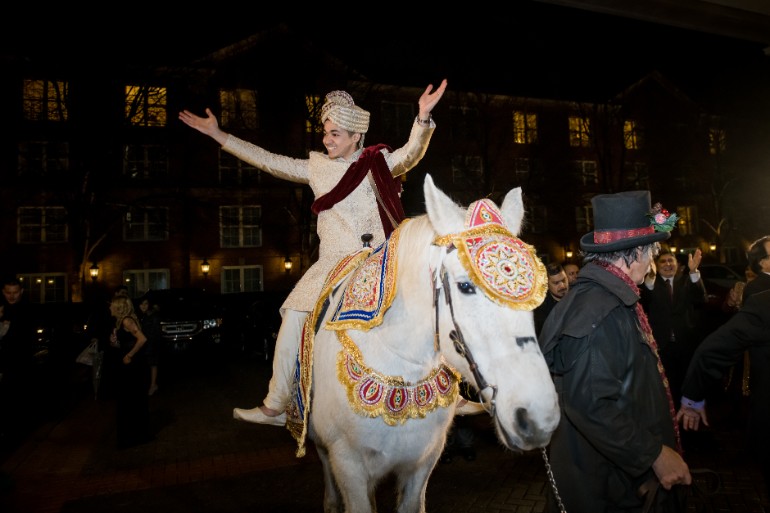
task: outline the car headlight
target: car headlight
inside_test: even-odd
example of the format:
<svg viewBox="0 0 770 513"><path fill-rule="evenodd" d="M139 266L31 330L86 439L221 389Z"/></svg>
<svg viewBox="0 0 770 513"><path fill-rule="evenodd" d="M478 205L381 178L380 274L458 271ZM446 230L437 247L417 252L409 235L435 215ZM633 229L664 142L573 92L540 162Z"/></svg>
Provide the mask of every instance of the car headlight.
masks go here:
<svg viewBox="0 0 770 513"><path fill-rule="evenodd" d="M203 329L210 329L218 327L220 324L220 320L218 319L207 319L203 321Z"/></svg>

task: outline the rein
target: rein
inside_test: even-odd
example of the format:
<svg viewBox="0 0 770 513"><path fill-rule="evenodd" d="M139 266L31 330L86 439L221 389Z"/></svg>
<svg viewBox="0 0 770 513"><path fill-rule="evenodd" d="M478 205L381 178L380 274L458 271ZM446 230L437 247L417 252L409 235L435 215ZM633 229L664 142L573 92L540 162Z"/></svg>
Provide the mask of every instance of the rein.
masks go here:
<svg viewBox="0 0 770 513"><path fill-rule="evenodd" d="M497 386L490 386L481 373L470 349L465 342L462 332L455 319L451 297L450 288L446 271L442 263L440 272L441 280L441 286L436 283L437 279L434 276L434 304L435 320L434 347L437 352L440 348L439 323L439 291L442 286L444 290L445 302L449 305L450 314L454 328L449 335L458 354L466 359L477 385L479 392L479 398L482 399L481 403L490 416L494 417L496 409L495 405L497 392ZM481 392L488 389L492 391L491 398L487 401L483 399Z"/></svg>

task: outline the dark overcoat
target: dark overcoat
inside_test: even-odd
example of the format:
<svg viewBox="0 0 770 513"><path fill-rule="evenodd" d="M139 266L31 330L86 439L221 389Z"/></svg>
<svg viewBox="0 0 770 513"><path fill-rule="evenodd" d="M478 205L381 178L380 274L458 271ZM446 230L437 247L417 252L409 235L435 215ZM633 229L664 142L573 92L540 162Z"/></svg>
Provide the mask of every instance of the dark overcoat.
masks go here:
<svg viewBox="0 0 770 513"><path fill-rule="evenodd" d="M578 279L570 291L554 308L545 323L540 343L557 388L561 409L561 420L549 447L550 461L558 489L567 511L572 513L625 512L642 511L643 503L637 493L641 484L654 475L651 466L665 445L676 449L676 437L667 393L659 372L657 355L644 338L635 310L639 295L622 280L596 264L588 264L580 270ZM658 490L662 500L667 500L669 494L662 487ZM559 511L553 501L549 500L550 511Z"/></svg>

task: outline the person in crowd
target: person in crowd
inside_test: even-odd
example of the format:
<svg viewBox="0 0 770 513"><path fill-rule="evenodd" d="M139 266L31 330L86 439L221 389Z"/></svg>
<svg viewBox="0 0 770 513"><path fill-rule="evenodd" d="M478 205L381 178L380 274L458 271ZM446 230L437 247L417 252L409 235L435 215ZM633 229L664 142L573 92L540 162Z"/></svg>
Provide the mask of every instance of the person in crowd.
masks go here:
<svg viewBox="0 0 770 513"><path fill-rule="evenodd" d="M185 109L178 115L181 121L218 142L223 150L276 177L309 185L316 197L311 210L317 215L317 233L320 241L319 258L304 274L281 307L282 321L278 334L273 362L273 374L263 404L251 409L234 408L234 418L251 422L284 426L291 393L295 363L303 325L308 314L314 307L328 274L342 258L362 248L362 234L373 234L372 247L379 246L405 216L400 200L401 176L414 167L424 156L435 127L431 112L445 92L448 82L444 79L436 90L430 84L418 99L418 112L406 145L394 151L384 145L364 147L364 138L369 126L370 113L357 105L346 91L333 91L327 94L321 110L320 121L323 125L323 143L327 153L311 152L308 159L297 159L275 154L223 131L211 111L206 108L206 117L200 117Z"/></svg>
<svg viewBox="0 0 770 513"><path fill-rule="evenodd" d="M562 262L562 266L567 276L568 280L570 286L572 286L577 279L580 268L579 264L574 262L568 261Z"/></svg>
<svg viewBox="0 0 770 513"><path fill-rule="evenodd" d="M555 305L544 325L539 341L559 394L561 406L560 423L551 440L549 451L550 463L560 496L567 511L583 512L642 511L645 497L640 496L640 487L657 479L660 485L654 499L659 507L674 507L686 499L683 486L693 482L688 466L683 458L673 403L651 328L640 302L639 288L652 263L660 242L669 238L673 224L666 215L658 215L650 208L650 191L627 191L592 197L595 230L583 236L580 241L584 262L579 279L567 295ZM548 499L549 512L559 512L559 505L551 490Z"/></svg>
<svg viewBox="0 0 770 513"><path fill-rule="evenodd" d="M148 395L153 396L158 390L157 378L158 376L158 369L162 348L162 336L159 311L159 305L155 304L151 304L149 296L144 295L139 301L139 314L142 331L147 338L147 342L145 351L150 367L150 382L148 391Z"/></svg>
<svg viewBox="0 0 770 513"><path fill-rule="evenodd" d="M649 320L669 382L674 400L677 407L683 378L695 348L703 336L699 316L701 309L707 302L707 293L698 268L702 259L701 249L697 249L688 255L687 272L680 272L679 263L675 255L670 252L661 252L645 277L644 285L641 289L641 301Z"/></svg>
<svg viewBox="0 0 770 513"><path fill-rule="evenodd" d="M2 286L3 322L5 333L0 342L0 410L5 413L0 415L0 433L10 439L20 435L35 408L36 377L34 356L35 346L34 320L29 304L26 299L22 282L13 274L3 278Z"/></svg>
<svg viewBox="0 0 770 513"><path fill-rule="evenodd" d="M565 296L569 289L569 281L566 273L561 264L555 263L549 263L546 267L548 281L547 285L548 291L544 300L534 311L534 318L536 333L539 334L546 319L556 303L560 301Z"/></svg>
<svg viewBox="0 0 770 513"><path fill-rule="evenodd" d="M751 453L759 463L766 487L765 496L770 492L770 410L770 315L770 290L765 290L746 298L743 306L728 321L705 338L695 351L687 371L682 388L681 406L676 417L685 430L699 430L702 424L709 427L706 404L707 398L715 396L722 387L722 379L727 371L742 360L747 349L751 353L751 393L749 401L747 452Z"/></svg>
<svg viewBox="0 0 770 513"><path fill-rule="evenodd" d="M460 398L452 426L447 436L447 441L439 461L443 463L451 463L458 451L465 461L472 461L476 460L475 439L472 416L484 411L479 400L478 394L464 378L460 383Z"/></svg>
<svg viewBox="0 0 770 513"><path fill-rule="evenodd" d="M744 289L743 296L744 301L754 294L766 290L770 289L770 235L766 235L758 239L751 244L747 253L749 269L757 276L749 282Z"/></svg>
<svg viewBox="0 0 770 513"><path fill-rule="evenodd" d="M121 354L121 364L118 368L116 387L116 405L117 447L126 448L146 442L151 439L149 427L149 406L147 390L149 379L149 365L144 352L147 339L141 329L141 324L134 311L133 303L130 297L118 294L113 297L110 306L110 312L116 322L110 342Z"/></svg>

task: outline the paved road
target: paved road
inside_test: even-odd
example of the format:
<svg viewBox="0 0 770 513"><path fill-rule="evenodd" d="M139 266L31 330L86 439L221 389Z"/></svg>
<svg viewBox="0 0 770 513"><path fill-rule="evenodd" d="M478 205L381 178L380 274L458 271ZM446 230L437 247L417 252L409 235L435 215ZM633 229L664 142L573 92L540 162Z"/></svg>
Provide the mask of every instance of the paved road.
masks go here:
<svg viewBox="0 0 770 513"><path fill-rule="evenodd" d="M264 394L271 370L262 357L243 357L196 360L161 366L160 391L151 398L151 415L156 438L146 445L122 450L115 449L114 403L110 398L94 399L89 382L79 383L78 397L66 414L41 426L24 444L2 461L3 489L0 498L0 512L122 513L271 512L322 512L322 478L320 464L312 450L303 458L294 457L295 442L285 429L237 422L230 417L233 406L253 406ZM429 482L426 510L445 513L462 512L540 512L544 510L546 487L544 464L539 452L519 454L505 450L495 439L487 417L473 417L478 459L469 462L457 457L452 463L438 465ZM704 505L718 512L760 512L760 474L745 458L740 429L726 426L694 444L688 456L693 467L708 467L719 471L723 481L722 491L704 503L692 504L691 512ZM377 493L380 511L394 511L392 483L384 482Z"/></svg>

